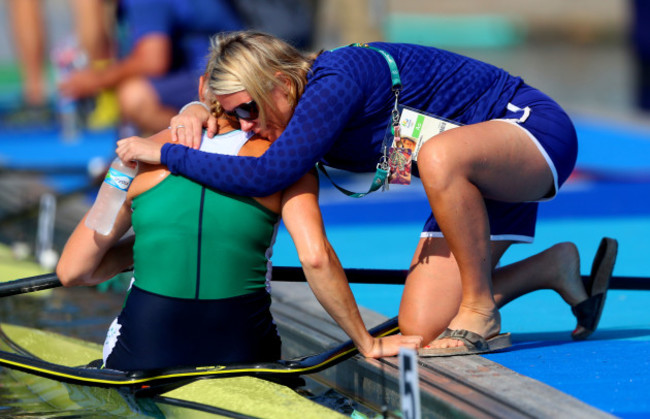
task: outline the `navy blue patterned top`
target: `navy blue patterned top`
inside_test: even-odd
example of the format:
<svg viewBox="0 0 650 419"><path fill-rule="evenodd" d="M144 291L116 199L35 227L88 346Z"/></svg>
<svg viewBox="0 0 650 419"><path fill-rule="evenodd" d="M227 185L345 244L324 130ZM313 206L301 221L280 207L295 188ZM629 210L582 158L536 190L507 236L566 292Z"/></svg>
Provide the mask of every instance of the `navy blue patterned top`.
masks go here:
<svg viewBox="0 0 650 419"><path fill-rule="evenodd" d="M381 155L381 147L394 104L389 68L383 56L376 51L365 48L348 47L322 53L315 61L305 90L286 129L263 156L257 158L218 155L202 152L176 144L164 144L161 161L174 173L178 173L198 182L228 193L250 196L265 196L290 186L320 161L332 167L355 172L374 172ZM399 103L466 124L482 122L505 114L507 104L523 81L492 65L436 48L406 44L372 43L374 47L382 49L391 54L397 63L403 86Z"/></svg>

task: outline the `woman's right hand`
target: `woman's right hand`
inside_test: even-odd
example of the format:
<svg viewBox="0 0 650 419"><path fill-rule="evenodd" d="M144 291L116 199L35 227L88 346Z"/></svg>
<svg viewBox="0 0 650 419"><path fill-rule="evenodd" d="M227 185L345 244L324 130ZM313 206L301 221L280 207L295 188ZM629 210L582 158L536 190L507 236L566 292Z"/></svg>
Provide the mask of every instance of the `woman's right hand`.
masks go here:
<svg viewBox="0 0 650 419"><path fill-rule="evenodd" d="M200 147L204 127L207 127L207 136L211 138L217 133L217 120L203 105L197 104L193 104L186 107L183 112L173 117L170 125L172 142L174 142L196 149Z"/></svg>

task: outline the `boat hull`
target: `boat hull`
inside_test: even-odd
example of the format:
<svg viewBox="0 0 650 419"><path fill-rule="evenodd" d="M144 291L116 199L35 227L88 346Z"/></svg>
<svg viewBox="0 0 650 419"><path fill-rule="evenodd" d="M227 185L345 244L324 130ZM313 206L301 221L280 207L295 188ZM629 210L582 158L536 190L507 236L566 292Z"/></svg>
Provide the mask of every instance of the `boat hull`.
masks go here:
<svg viewBox="0 0 650 419"><path fill-rule="evenodd" d="M28 392L38 397L42 403L56 411L69 411L100 412L104 416L135 417L197 418L220 416L227 417L251 416L269 418L314 418L343 417L343 415L311 401L285 386L255 377L246 376L205 379L192 382L152 397L136 397L131 389L119 388L105 388L67 383L16 370L11 368L5 376L14 380L14 391ZM101 346L81 340L30 328L1 323L3 333L0 337L0 350L11 353L26 355L64 366L73 367L85 365L101 357ZM23 388L18 390L17 385Z"/></svg>

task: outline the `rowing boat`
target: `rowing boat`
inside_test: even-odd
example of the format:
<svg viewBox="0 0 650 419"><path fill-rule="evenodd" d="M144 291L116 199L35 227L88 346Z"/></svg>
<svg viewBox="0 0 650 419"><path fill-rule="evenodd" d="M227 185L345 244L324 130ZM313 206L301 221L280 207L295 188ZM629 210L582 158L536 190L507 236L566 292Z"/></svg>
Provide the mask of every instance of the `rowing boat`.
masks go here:
<svg viewBox="0 0 650 419"><path fill-rule="evenodd" d="M84 373L92 369L76 366L85 365L101 357L101 346L81 340L41 330L2 323L0 337L0 349L7 359L21 359L24 365L14 365L5 375L39 398L54 411L66 411L101 412L101 416L132 417L146 417L195 418L221 416L225 417L304 418L335 418L344 416L309 400L288 387L258 377L236 375L220 378L212 378L176 383L171 390L156 391L155 395L141 396L135 386L98 386L91 383L82 384ZM60 376L58 380L48 369L54 370L56 366L77 370L79 379L74 384ZM145 391L149 385L137 388Z"/></svg>

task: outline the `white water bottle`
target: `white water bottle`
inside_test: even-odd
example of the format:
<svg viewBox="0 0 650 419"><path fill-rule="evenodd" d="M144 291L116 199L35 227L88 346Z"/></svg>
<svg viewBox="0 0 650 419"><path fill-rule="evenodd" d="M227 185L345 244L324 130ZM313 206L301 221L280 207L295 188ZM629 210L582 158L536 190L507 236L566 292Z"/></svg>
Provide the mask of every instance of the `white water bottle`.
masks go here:
<svg viewBox="0 0 650 419"><path fill-rule="evenodd" d="M108 235L112 230L116 217L126 198L127 192L131 182L137 171L137 167L130 167L124 164L118 157L114 159L109 169L101 186L97 197L86 218L85 225L103 235Z"/></svg>

